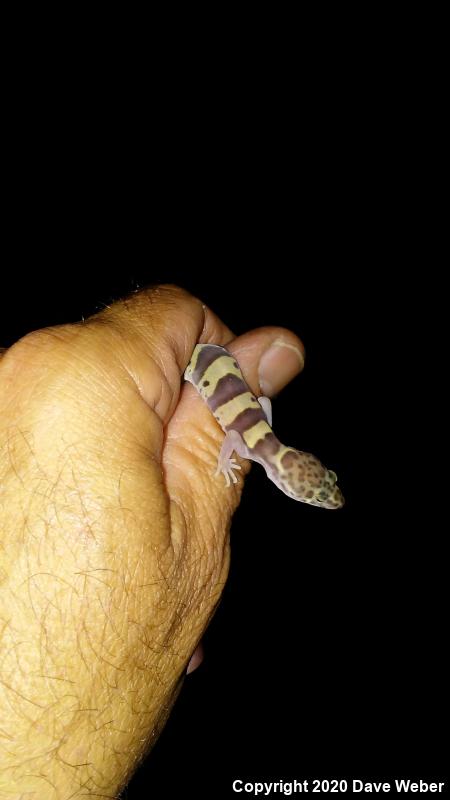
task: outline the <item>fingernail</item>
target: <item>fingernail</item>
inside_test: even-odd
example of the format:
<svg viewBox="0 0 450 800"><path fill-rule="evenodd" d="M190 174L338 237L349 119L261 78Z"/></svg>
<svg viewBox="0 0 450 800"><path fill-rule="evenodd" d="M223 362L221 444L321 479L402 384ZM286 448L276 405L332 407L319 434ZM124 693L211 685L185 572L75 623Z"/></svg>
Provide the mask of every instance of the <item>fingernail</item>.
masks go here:
<svg viewBox="0 0 450 800"><path fill-rule="evenodd" d="M196 648L188 664L186 671L186 675L187 675L194 671L202 663L204 656L204 652L202 643L201 641Z"/></svg>
<svg viewBox="0 0 450 800"><path fill-rule="evenodd" d="M261 390L263 394L270 397L276 394L283 388L303 369L304 361L304 357L302 351L294 345L286 342L281 339L276 339L271 345L261 358L259 366L259 382Z"/></svg>

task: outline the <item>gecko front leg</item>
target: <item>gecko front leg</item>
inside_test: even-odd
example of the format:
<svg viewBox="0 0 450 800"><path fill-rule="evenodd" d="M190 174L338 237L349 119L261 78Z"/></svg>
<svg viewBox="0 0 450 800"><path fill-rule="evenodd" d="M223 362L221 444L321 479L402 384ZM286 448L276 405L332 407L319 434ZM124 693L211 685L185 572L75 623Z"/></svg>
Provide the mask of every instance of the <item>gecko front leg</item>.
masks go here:
<svg viewBox="0 0 450 800"><path fill-rule="evenodd" d="M224 473L227 488L231 485L231 480L237 484L237 477L233 470L240 470L241 468L231 456L235 452L243 458L247 457L247 448L240 434L236 430L231 430L226 433L219 455L217 469L215 474L217 477L220 473Z"/></svg>

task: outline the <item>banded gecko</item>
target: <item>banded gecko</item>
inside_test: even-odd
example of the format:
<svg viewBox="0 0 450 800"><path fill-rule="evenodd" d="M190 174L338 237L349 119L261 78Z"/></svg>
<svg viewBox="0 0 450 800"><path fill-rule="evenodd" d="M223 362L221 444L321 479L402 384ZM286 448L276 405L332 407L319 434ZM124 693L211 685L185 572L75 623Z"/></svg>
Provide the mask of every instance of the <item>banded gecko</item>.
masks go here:
<svg viewBox="0 0 450 800"><path fill-rule="evenodd" d="M195 348L184 375L185 379L193 384L206 403L226 435L219 455L216 475L224 474L227 486L238 482L234 471L241 468L232 457L233 453L261 464L264 468L268 477L286 494L293 499L324 508L337 509L343 505L344 499L336 484L337 476L333 471L327 470L315 456L283 445L276 437L271 428L272 422L271 401L266 397L256 398L246 383L236 359L223 347L210 344L199 344Z"/></svg>

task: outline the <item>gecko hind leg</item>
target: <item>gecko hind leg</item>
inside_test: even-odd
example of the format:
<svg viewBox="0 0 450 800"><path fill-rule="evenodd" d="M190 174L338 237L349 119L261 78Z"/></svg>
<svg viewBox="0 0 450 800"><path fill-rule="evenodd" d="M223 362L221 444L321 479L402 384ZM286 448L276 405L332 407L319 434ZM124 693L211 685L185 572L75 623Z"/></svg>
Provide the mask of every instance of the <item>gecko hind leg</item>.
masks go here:
<svg viewBox="0 0 450 800"><path fill-rule="evenodd" d="M235 452L242 457L246 457L247 449L240 434L236 431L231 430L227 432L219 454L217 468L214 476L218 476L221 472L225 476L226 486L230 487L231 481L236 484L238 479L233 470L240 470L241 468L231 456Z"/></svg>

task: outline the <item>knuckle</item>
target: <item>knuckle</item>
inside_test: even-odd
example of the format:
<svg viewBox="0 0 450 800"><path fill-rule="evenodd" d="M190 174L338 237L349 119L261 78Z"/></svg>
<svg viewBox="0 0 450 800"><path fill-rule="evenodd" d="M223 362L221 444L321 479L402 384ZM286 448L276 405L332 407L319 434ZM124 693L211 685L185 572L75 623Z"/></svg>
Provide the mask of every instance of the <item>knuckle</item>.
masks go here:
<svg viewBox="0 0 450 800"><path fill-rule="evenodd" d="M77 324L68 324L66 325L56 326L44 328L32 331L21 338L9 348L8 353L10 358L19 360L28 359L32 362L41 359L70 341L77 335Z"/></svg>

